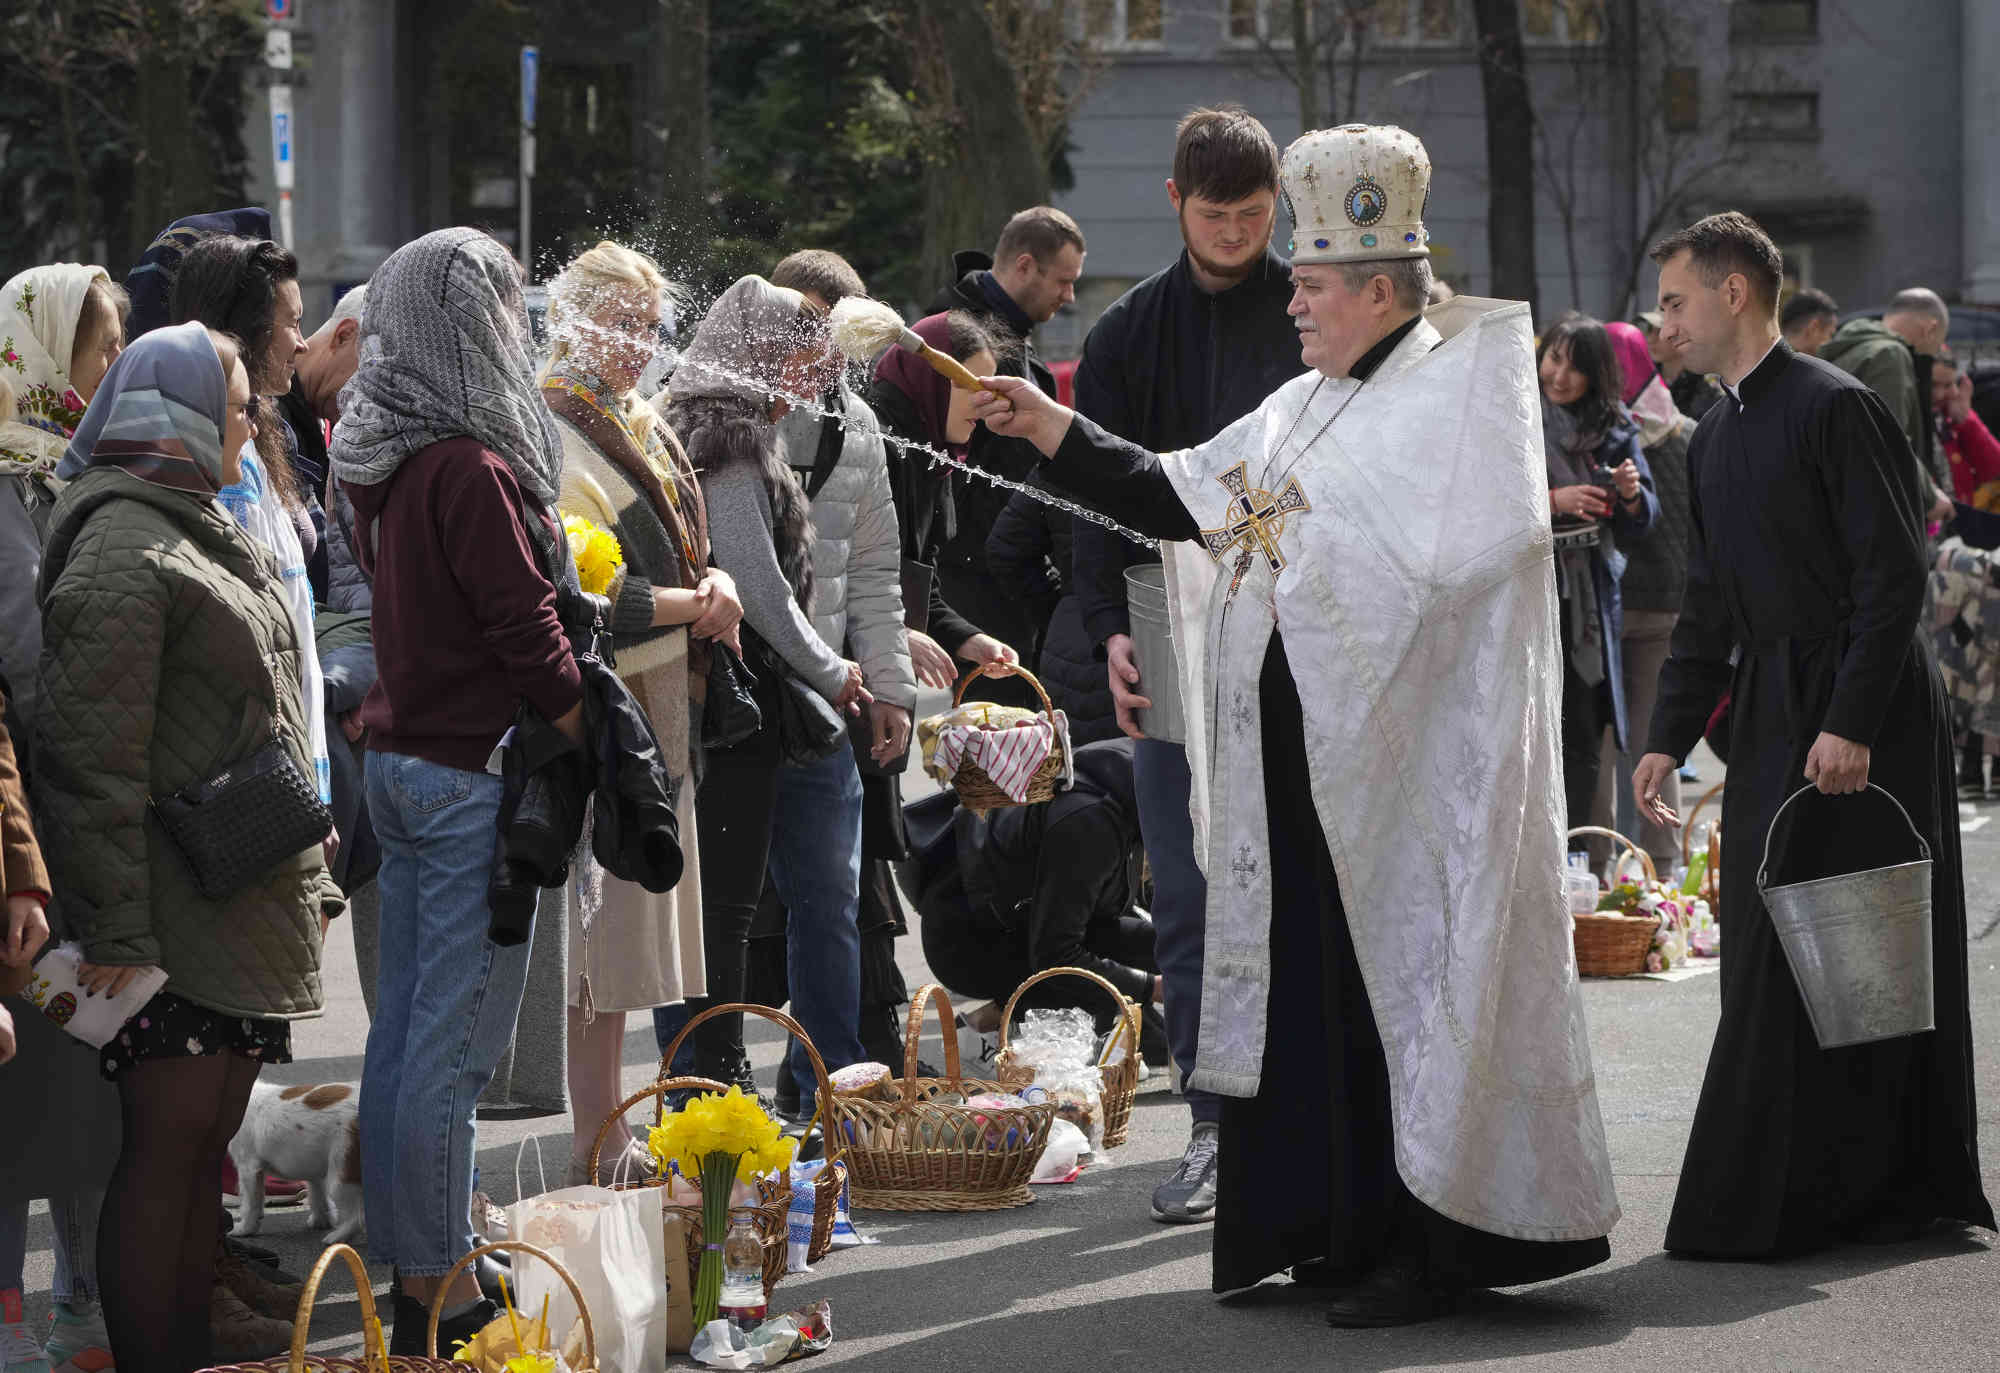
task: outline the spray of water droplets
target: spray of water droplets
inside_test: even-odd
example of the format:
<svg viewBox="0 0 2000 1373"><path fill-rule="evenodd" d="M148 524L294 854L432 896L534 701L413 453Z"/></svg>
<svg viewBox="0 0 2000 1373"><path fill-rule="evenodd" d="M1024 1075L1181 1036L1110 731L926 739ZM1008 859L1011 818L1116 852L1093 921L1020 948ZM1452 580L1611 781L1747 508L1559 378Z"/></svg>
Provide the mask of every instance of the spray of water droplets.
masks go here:
<svg viewBox="0 0 2000 1373"><path fill-rule="evenodd" d="M941 448L882 431L884 443L895 444L907 457L927 459L933 468L945 467L1089 522L1145 548L1157 551L1159 542L1125 526L1109 516L1040 487L993 473L961 460ZM790 407L838 424L844 430L855 422L849 414L831 412L814 399L808 400L776 388L769 377L761 377L720 366L714 359L703 359L702 370L737 383L775 403L782 398ZM554 341L568 341L574 349L580 339L596 339L607 345L630 347L630 336L583 318L567 318L551 334ZM670 373L678 364L681 354L667 345L661 345L659 362L668 363Z"/></svg>

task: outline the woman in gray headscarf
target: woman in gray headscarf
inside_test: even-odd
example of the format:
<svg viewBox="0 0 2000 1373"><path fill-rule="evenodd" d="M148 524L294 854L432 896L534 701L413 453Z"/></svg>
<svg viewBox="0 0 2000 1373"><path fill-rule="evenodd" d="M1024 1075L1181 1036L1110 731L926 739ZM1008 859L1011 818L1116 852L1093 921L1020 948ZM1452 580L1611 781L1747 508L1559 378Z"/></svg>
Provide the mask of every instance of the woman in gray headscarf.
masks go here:
<svg viewBox="0 0 2000 1373"><path fill-rule="evenodd" d="M728 840L731 862L702 864L703 935L708 995L653 1013L662 1050L691 1016L713 1004L743 1000L748 933L763 891L780 757L777 719L782 674L796 677L845 712L869 700L859 666L820 639L811 622L813 540L805 494L778 449L776 423L792 406L818 396L827 354L825 317L798 292L748 275L731 285L705 315L671 383L665 419L682 441L698 475L708 515L712 563L734 576L743 611L744 655L755 675L764 728L732 748L709 751L696 802L699 832ZM753 1089L739 1016L720 1017L697 1030L688 1063L698 1074Z"/></svg>
<svg viewBox="0 0 2000 1373"><path fill-rule="evenodd" d="M369 813L381 847L379 969L359 1110L370 1248L400 1275L391 1352L422 1352L427 1311L446 1271L474 1245L470 1216L475 1106L513 1036L535 941L502 948L489 940L488 879L493 864L502 781L486 767L523 700L579 740L581 684L549 574L575 576L566 563L545 573L529 522L542 521L549 542L562 539L549 511L559 486L561 451L553 420L536 387L520 281L509 251L483 232L463 228L435 231L396 251L372 278L363 320L359 366L345 393L330 460L356 511L357 554L373 582L373 633L380 678L360 710L369 735L366 774ZM446 1298L440 1345L468 1338L499 1313L467 1272ZM563 1034L559 971L554 1035Z"/></svg>

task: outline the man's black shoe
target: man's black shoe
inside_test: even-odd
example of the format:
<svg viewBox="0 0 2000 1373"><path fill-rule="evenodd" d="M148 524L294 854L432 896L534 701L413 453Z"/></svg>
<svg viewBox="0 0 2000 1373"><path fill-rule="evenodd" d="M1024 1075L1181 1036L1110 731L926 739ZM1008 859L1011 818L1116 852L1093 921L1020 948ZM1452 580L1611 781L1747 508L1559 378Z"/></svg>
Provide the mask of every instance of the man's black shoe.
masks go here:
<svg viewBox="0 0 2000 1373"><path fill-rule="evenodd" d="M398 1291L393 1300L393 1331L391 1335L389 1354L401 1356L422 1356L426 1354L429 1313L428 1306ZM437 1340L437 1353L439 1358L450 1358L460 1344L469 1340L502 1314L501 1306L489 1299L481 1299L468 1312L455 1318L448 1314L440 1321Z"/></svg>
<svg viewBox="0 0 2000 1373"><path fill-rule="evenodd" d="M1449 1314L1457 1308L1458 1291L1436 1285L1406 1267L1392 1265L1379 1269L1358 1285L1339 1291L1330 1300L1326 1316L1328 1323L1339 1328L1372 1328L1402 1326L1425 1322Z"/></svg>

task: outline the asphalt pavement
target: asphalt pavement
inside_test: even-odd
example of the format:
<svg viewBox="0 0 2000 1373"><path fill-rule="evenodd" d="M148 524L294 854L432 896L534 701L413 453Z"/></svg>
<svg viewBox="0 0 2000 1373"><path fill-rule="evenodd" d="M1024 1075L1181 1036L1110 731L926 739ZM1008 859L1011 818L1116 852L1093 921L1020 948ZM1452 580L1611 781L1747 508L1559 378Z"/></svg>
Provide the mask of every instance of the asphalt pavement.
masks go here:
<svg viewBox="0 0 2000 1373"><path fill-rule="evenodd" d="M836 1342L815 1364L848 1364L888 1373L1034 1365L1054 1370L1335 1368L1345 1370L1476 1368L1575 1370L1871 1370L2000 1368L1992 1313L2000 1279L1989 1233L1951 1231L1901 1245L1850 1248L1782 1263L1700 1263L1668 1258L1660 1248L1717 1015L1719 979L1711 974L1683 981L1587 980L1583 992L1622 1215L1607 1265L1542 1285L1474 1296L1456 1316L1420 1327L1373 1332L1333 1331L1322 1322L1319 1297L1278 1280L1224 1300L1209 1292L1210 1226L1163 1226L1148 1219L1148 1196L1177 1160L1188 1133L1185 1106L1156 1082L1139 1097L1128 1146L1070 1186L1038 1188L1034 1205L976 1216L858 1212L856 1225L878 1244L833 1253L810 1274L788 1278L777 1291L778 1309L825 1297L831 1304ZM1989 1195L2000 1194L2000 799L1963 807L1982 1163ZM289 1083L354 1080L367 1027L349 941L336 937L329 948L327 1016L298 1026L294 1062L265 1075ZM514 1196L515 1155L523 1138L540 1137L553 1180L568 1156L566 1119L482 1123L479 1156L484 1186L503 1203ZM344 1276L334 1278L313 1322L311 1348L326 1353L358 1351L359 1310ZM320 1246L300 1210L267 1212L263 1238L302 1274ZM44 1319L51 1276L47 1209L38 1204L30 1232L30 1319ZM636 1017L625 1048L628 1088L653 1080L657 1067L650 1029ZM766 1080L782 1048L772 1027L752 1025L753 1056ZM900 948L912 986L926 979L917 937ZM376 1267L376 1291L387 1288L387 1268Z"/></svg>

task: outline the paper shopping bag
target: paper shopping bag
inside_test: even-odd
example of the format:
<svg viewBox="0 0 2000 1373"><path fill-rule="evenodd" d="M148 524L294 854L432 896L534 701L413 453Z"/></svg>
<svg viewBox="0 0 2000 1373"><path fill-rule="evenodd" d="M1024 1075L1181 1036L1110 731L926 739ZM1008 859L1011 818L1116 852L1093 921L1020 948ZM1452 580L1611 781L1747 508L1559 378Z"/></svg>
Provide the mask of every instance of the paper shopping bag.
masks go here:
<svg viewBox="0 0 2000 1373"><path fill-rule="evenodd" d="M689 1352L695 1332L692 1305L694 1272L689 1262L686 1245L686 1223L682 1217L667 1211L664 1215L665 1269L668 1299L666 1347L669 1354L683 1354Z"/></svg>
<svg viewBox="0 0 2000 1373"><path fill-rule="evenodd" d="M659 1373L665 1362L668 1311L660 1201L654 1189L617 1190L579 1185L520 1200L509 1209L512 1237L541 1247L566 1268L582 1293L595 1328L601 1373ZM549 1297L552 1329L566 1329L578 1314L567 1286L546 1265L526 1255L516 1255L513 1268L520 1310L539 1312L544 1294Z"/></svg>

